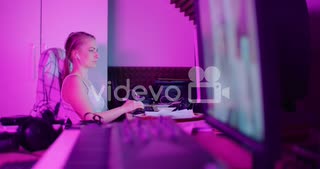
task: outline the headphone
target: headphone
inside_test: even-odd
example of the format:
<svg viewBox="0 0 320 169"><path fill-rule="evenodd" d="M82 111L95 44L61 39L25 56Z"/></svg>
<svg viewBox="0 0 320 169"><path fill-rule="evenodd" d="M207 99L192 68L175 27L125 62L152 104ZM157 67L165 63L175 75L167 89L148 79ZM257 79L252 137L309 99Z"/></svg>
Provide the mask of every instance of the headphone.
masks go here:
<svg viewBox="0 0 320 169"><path fill-rule="evenodd" d="M22 146L26 150L30 152L46 149L53 143L58 136L62 133L63 130L62 123L57 131L51 125L55 123L54 114L49 110L45 110L42 114L42 118L38 118L29 116L24 119L25 120L18 122L20 123L16 132L17 133L7 133L9 132L0 133L0 152L16 151L19 150L19 146ZM0 122L3 123L7 119L2 118Z"/></svg>

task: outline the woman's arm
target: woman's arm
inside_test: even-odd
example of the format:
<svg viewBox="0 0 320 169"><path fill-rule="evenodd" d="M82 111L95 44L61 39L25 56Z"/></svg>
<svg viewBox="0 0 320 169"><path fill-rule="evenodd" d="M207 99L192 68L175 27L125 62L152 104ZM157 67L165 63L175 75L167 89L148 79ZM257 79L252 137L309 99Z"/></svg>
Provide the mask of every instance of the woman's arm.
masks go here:
<svg viewBox="0 0 320 169"><path fill-rule="evenodd" d="M127 100L122 106L112 109L109 110L105 112L99 113L97 114L101 116L102 116L105 122L110 122L114 120L120 116L125 113L131 112L136 109L139 108L144 108L144 104L143 106L142 102L130 100Z"/></svg>
<svg viewBox="0 0 320 169"><path fill-rule="evenodd" d="M108 122L110 122L114 120L120 116L125 113L130 112L138 108L143 108L143 104L140 102L136 101L128 100L123 106L116 108L103 112L100 113L94 112L89 100L88 95L88 89L80 78L79 76L71 76L66 79L65 78L64 84L62 88L62 96L66 102L70 104L74 110L78 115L81 119L85 120L84 118L88 119L92 119L92 118L95 114L100 116L103 117L103 121ZM91 112L93 114L89 114L84 117L87 112Z"/></svg>

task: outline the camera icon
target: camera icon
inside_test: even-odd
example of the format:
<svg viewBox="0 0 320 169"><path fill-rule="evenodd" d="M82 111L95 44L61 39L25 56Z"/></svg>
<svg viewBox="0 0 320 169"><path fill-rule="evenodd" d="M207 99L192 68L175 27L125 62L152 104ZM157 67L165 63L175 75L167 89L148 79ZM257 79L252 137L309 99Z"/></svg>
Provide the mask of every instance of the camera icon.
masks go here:
<svg viewBox="0 0 320 169"><path fill-rule="evenodd" d="M191 81L188 85L188 99L190 103L220 103L223 97L230 99L230 88L228 87L222 88L222 87L221 83L217 82L220 78L220 70L213 66L209 66L211 67L206 68L205 73L202 68L198 67L194 67L189 70L189 78ZM207 96L210 96L210 98L203 98L201 95L200 89L206 89ZM195 97L191 94L193 94L192 89L197 89L197 96L195 100ZM204 78L208 81L206 82L201 82ZM212 91L211 93L207 91Z"/></svg>

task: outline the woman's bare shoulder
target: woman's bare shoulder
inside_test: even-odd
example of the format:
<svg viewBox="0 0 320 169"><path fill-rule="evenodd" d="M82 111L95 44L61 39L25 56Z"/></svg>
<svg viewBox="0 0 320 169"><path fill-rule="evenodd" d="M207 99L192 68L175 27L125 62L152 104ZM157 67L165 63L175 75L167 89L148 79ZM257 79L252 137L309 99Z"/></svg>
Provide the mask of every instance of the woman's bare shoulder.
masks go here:
<svg viewBox="0 0 320 169"><path fill-rule="evenodd" d="M73 93L77 93L77 95L80 95L82 92L83 94L87 93L87 90L85 86L82 81L81 77L77 75L72 75L70 76L69 76L64 79L61 91L63 96L68 98L70 94L72 97L73 95Z"/></svg>
<svg viewBox="0 0 320 169"><path fill-rule="evenodd" d="M70 75L65 78L63 82L62 89L67 89L77 87L81 87L82 85L82 81L81 77L75 74L76 75Z"/></svg>

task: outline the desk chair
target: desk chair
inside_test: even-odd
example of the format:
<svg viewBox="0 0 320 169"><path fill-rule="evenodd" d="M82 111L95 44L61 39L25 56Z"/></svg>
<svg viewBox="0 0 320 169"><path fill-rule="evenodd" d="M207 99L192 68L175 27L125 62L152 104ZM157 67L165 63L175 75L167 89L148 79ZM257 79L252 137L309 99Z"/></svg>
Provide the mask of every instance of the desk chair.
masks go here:
<svg viewBox="0 0 320 169"><path fill-rule="evenodd" d="M64 67L65 55L65 51L60 48L51 48L46 50L41 54L39 62L38 74L38 78L36 94L36 101L34 105L33 109L31 113L32 116L42 117L42 115L45 110L49 110L54 113L54 117L57 118L59 114L58 114L60 106L61 98L61 87L63 79L65 72Z"/></svg>
<svg viewBox="0 0 320 169"><path fill-rule="evenodd" d="M56 48L50 48L43 52L41 55L39 63L37 87L36 101L30 114L35 117L39 117L41 118L19 117L15 117L1 118L1 124L17 125L18 127L16 133L0 133L0 152L14 151L18 151L20 144L25 149L31 152L45 149L50 146L63 130L62 125L56 131L52 125L53 124L63 124L64 120L57 120L61 99L60 91L64 73L64 67L65 53L62 49Z"/></svg>

